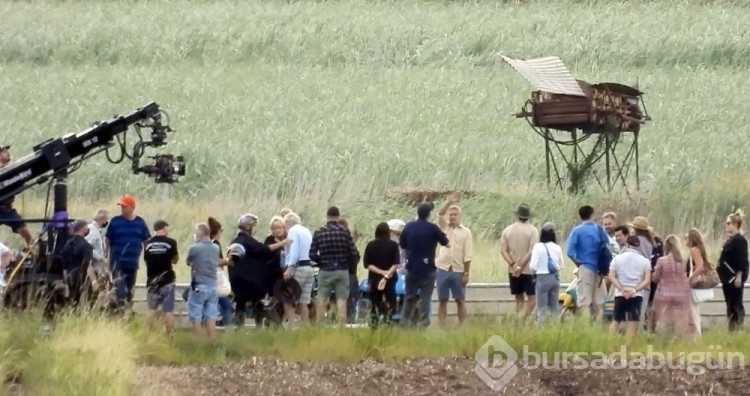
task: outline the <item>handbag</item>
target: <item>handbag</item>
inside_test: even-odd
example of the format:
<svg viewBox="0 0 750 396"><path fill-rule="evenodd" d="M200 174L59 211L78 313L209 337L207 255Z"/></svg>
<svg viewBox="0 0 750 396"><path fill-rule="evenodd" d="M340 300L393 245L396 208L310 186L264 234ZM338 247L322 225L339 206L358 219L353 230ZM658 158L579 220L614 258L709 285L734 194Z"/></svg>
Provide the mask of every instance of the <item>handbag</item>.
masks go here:
<svg viewBox="0 0 750 396"><path fill-rule="evenodd" d="M700 290L712 289L720 284L720 281L718 273L712 265L706 261L703 266L708 270L702 274L692 278L690 282L690 288ZM692 257L688 260L690 268L691 276L693 272L693 266Z"/></svg>
<svg viewBox="0 0 750 396"><path fill-rule="evenodd" d="M714 289L691 289L692 297L694 303L700 303L712 300L714 299Z"/></svg>
<svg viewBox="0 0 750 396"><path fill-rule="evenodd" d="M231 293L231 286L227 276L222 268L217 268L217 278L216 287L218 297L228 297Z"/></svg>
<svg viewBox="0 0 750 396"><path fill-rule="evenodd" d="M555 265L553 259L552 259L547 246L545 242L543 245L545 248L547 255L548 255L547 264L549 274L553 275L557 275L556 274L558 270Z"/></svg>

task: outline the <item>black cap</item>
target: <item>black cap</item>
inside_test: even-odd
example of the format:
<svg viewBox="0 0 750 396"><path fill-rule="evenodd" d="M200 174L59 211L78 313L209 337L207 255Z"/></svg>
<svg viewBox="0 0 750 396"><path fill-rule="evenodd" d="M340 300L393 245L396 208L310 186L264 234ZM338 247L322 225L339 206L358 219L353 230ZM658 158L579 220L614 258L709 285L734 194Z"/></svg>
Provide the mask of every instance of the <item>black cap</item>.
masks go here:
<svg viewBox="0 0 750 396"><path fill-rule="evenodd" d="M88 227L88 222L84 220L75 220L72 224L72 226L73 232L78 232L84 228Z"/></svg>
<svg viewBox="0 0 750 396"><path fill-rule="evenodd" d="M423 219L429 217L430 214L434 207L433 203L429 202L425 202L421 204L418 207L417 211L418 217Z"/></svg>
<svg viewBox="0 0 750 396"><path fill-rule="evenodd" d="M628 245L635 247L639 247L640 245L640 241L639 237L635 235L632 235L628 237L626 241Z"/></svg>
<svg viewBox="0 0 750 396"><path fill-rule="evenodd" d="M340 212L338 208L334 206L331 206L327 211L327 216L330 217L338 217L340 216Z"/></svg>
<svg viewBox="0 0 750 396"><path fill-rule="evenodd" d="M159 231L169 226L169 224L164 220L157 220L156 222L155 220L153 227L154 231Z"/></svg>

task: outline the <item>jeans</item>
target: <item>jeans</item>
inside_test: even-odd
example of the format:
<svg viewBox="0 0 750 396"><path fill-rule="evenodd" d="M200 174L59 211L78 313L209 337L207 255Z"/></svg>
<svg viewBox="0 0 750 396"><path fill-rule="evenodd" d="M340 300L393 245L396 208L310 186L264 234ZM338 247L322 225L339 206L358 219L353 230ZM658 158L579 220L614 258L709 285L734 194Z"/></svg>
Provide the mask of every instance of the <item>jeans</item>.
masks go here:
<svg viewBox="0 0 750 396"><path fill-rule="evenodd" d="M222 323L224 326L228 326L232 324L233 320L234 310L232 304L232 300L228 297L219 297L218 300L218 307L221 318Z"/></svg>
<svg viewBox="0 0 750 396"><path fill-rule="evenodd" d="M745 311L743 301L744 283L741 288L737 288L732 284L723 283L722 286L724 296L727 309L727 315L729 322L729 331L732 332L740 330L744 321Z"/></svg>
<svg viewBox="0 0 750 396"><path fill-rule="evenodd" d="M355 319L356 309L357 302L359 298L359 287L358 280L356 275L350 274L349 291L347 302L347 323L354 323Z"/></svg>
<svg viewBox="0 0 750 396"><path fill-rule="evenodd" d="M115 266L113 273L113 278L115 282L116 294L118 303L123 306L127 304L124 303L131 303L133 299L134 288L135 286L138 269L125 269Z"/></svg>
<svg viewBox="0 0 750 396"><path fill-rule="evenodd" d="M401 315L404 325L410 327L418 323L415 313L416 301L420 299L419 314L419 327L428 327L430 324L430 314L433 294L436 278L436 272L432 272L425 274L417 274L407 273L405 280L405 298L402 315Z"/></svg>
<svg viewBox="0 0 750 396"><path fill-rule="evenodd" d="M381 277L374 277L369 279L369 288L370 286L369 296L371 303L371 324L377 325L381 320L386 323L390 323L397 305L397 301L395 291L395 287L397 280L394 276L387 281L384 290L378 290L378 284L380 283Z"/></svg>
<svg viewBox="0 0 750 396"><path fill-rule="evenodd" d="M537 274L536 277L535 288L537 317L539 324L543 323L548 316L558 314L559 303L558 301L560 284L559 278L557 275L547 274Z"/></svg>
<svg viewBox="0 0 750 396"><path fill-rule="evenodd" d="M196 284L189 290L188 301L188 315L190 322L194 323L209 320L215 321L218 316L218 299L216 285Z"/></svg>

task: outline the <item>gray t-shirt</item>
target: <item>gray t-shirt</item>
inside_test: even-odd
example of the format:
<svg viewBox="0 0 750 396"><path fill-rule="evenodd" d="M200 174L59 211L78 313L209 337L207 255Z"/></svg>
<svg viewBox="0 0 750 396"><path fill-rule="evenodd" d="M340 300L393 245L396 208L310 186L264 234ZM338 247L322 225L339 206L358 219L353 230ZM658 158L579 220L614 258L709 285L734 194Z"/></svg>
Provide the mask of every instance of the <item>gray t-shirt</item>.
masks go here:
<svg viewBox="0 0 750 396"><path fill-rule="evenodd" d="M212 242L207 240L205 241L198 241L189 248L187 259L187 264L192 268L191 275L192 281L196 284L200 284L216 286L217 278L217 273L219 258L219 248Z"/></svg>

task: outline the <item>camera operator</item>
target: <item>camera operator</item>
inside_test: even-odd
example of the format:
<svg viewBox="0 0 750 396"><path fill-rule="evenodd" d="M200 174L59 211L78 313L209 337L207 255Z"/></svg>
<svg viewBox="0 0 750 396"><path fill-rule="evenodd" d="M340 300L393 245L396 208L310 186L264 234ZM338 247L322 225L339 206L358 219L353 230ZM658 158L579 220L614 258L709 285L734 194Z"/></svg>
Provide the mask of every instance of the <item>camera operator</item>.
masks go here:
<svg viewBox="0 0 750 396"><path fill-rule="evenodd" d="M61 254L63 261L63 272L64 278L68 287L68 297L73 306L77 306L80 301L86 287L86 277L91 281L91 286L94 290L98 287L92 264L93 258L93 248L84 237L88 234L88 223L83 220L77 220L72 224L73 234L63 248Z"/></svg>
<svg viewBox="0 0 750 396"><path fill-rule="evenodd" d="M0 202L0 225L5 225L11 228L12 232L21 235L29 248L33 244L33 240L31 234L25 224L21 215L17 212L13 206L15 198L12 196L1 201ZM4 168L11 162L10 145L0 146L0 169Z"/></svg>

